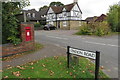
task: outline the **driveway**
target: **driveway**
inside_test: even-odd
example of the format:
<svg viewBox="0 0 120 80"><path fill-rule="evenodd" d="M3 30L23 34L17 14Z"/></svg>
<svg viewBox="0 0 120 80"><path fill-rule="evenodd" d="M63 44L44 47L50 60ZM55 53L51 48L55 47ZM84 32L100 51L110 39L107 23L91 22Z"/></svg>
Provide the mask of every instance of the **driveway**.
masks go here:
<svg viewBox="0 0 120 80"><path fill-rule="evenodd" d="M35 38L37 42L43 43L47 43L55 45L62 48L66 49L67 46L70 46L82 49L94 51L100 51L101 53L101 59L100 63L102 63L99 65L104 66L104 70L103 71L112 78L118 78L118 49L120 46L118 44L118 36L104 37L100 38L102 37L95 37L83 36L71 35L78 31L74 30L59 30L49 31L45 31L39 30L41 31L35 31ZM51 46L50 48L52 49Z"/></svg>

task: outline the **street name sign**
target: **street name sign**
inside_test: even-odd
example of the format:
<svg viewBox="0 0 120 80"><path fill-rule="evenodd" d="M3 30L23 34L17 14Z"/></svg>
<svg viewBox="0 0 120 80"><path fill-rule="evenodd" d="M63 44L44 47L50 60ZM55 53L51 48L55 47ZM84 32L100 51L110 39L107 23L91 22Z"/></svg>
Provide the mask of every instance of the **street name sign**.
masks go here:
<svg viewBox="0 0 120 80"><path fill-rule="evenodd" d="M71 54L84 57L87 58L95 60L95 80L98 80L99 69L100 61L100 52L98 51L95 52L93 51L86 50L75 48L68 46L67 47L67 66L69 69L69 64L70 62L69 57L70 59L70 54Z"/></svg>
<svg viewBox="0 0 120 80"><path fill-rule="evenodd" d="M96 53L94 52L86 51L78 49L73 48L69 48L69 52L72 54L78 55L81 56L92 59L94 59L95 61L96 57Z"/></svg>

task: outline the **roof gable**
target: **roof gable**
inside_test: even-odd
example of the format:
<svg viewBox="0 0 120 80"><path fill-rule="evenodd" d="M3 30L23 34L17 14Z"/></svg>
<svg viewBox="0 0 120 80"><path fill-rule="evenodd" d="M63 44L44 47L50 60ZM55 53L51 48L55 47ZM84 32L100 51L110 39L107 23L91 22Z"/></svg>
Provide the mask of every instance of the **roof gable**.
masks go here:
<svg viewBox="0 0 120 80"><path fill-rule="evenodd" d="M79 11L82 13L82 12L78 4L79 3L74 3L74 8L73 6L72 10Z"/></svg>
<svg viewBox="0 0 120 80"><path fill-rule="evenodd" d="M59 7L53 6L50 7L53 9L54 13L56 13L57 14L62 12L63 8L63 6L57 6Z"/></svg>
<svg viewBox="0 0 120 80"><path fill-rule="evenodd" d="M51 12L51 13L55 13L55 14L61 13L62 11L67 11L67 12L70 12L73 8L74 6L77 7L77 9L82 13L82 12L79 6L78 3L71 3L72 4L64 5L64 6L50 6L51 9L48 10L48 13ZM51 11L49 11L49 10L51 10ZM53 12L52 12L53 9ZM52 9L52 10L51 10Z"/></svg>
<svg viewBox="0 0 120 80"><path fill-rule="evenodd" d="M54 11L52 7L51 6L48 10L48 13L54 13Z"/></svg>
<svg viewBox="0 0 120 80"><path fill-rule="evenodd" d="M64 6L69 13L74 6L74 3L70 4Z"/></svg>
<svg viewBox="0 0 120 80"><path fill-rule="evenodd" d="M64 7L62 11L66 11L66 9Z"/></svg>

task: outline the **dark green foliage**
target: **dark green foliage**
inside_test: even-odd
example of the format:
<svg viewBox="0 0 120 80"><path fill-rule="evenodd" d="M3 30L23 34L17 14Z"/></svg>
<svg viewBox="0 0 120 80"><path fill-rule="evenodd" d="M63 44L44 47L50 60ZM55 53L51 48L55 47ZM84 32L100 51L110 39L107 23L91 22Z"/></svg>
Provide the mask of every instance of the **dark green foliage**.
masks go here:
<svg viewBox="0 0 120 80"><path fill-rule="evenodd" d="M33 29L38 30L42 30L44 26L45 25L43 25L40 23L35 23L34 26L35 28Z"/></svg>
<svg viewBox="0 0 120 80"><path fill-rule="evenodd" d="M5 44L3 43L8 43L8 42L12 43L16 45L16 44L20 43L19 31L18 28L19 26L17 22L18 22L18 21L15 16L15 14L18 14L19 13L19 9L18 5L20 5L20 3L6 2L8 3L3 2L2 5L2 36L3 34L2 39L2 43Z"/></svg>
<svg viewBox="0 0 120 80"><path fill-rule="evenodd" d="M20 2L3 2L2 5L2 44L9 43L13 43L15 45L19 44L21 41L20 37L20 33L19 29L20 25L18 20L15 15L20 14L20 10L24 7L29 5L29 0L23 0Z"/></svg>
<svg viewBox="0 0 120 80"><path fill-rule="evenodd" d="M109 13L107 14L108 16L108 20L107 18L109 25L110 23L110 27L113 32L120 32L120 16L119 18L120 14L120 6L118 4L114 4L116 5L110 6Z"/></svg>
<svg viewBox="0 0 120 80"><path fill-rule="evenodd" d="M49 6L63 6L64 4L60 2L51 2Z"/></svg>
<svg viewBox="0 0 120 80"><path fill-rule="evenodd" d="M44 6L39 8L39 11L43 10L44 8L48 8L47 4L46 6L45 4Z"/></svg>
<svg viewBox="0 0 120 80"><path fill-rule="evenodd" d="M34 27L40 27L41 26L40 23L36 23L35 22Z"/></svg>
<svg viewBox="0 0 120 80"><path fill-rule="evenodd" d="M109 34L111 30L110 29L107 22L95 22L97 23L85 24L84 25L80 27L80 31L76 34L81 35L94 35L101 36Z"/></svg>

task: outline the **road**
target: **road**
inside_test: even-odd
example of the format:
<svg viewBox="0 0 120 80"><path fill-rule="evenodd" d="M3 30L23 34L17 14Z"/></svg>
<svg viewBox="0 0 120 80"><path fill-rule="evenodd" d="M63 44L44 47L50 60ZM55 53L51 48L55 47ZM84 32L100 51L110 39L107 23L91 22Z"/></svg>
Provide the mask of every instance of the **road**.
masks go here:
<svg viewBox="0 0 120 80"><path fill-rule="evenodd" d="M101 53L101 58L100 65L104 67L103 71L109 76L112 78L118 78L118 49L120 46L118 44L118 36L106 37L101 37L103 38L97 37L81 36L71 35L77 31L73 30L70 30L72 31L66 30L57 30L55 31L35 31L35 40L38 42L43 43L45 43L43 42L52 44L66 49L67 46L70 46L82 49L94 51L100 51Z"/></svg>

